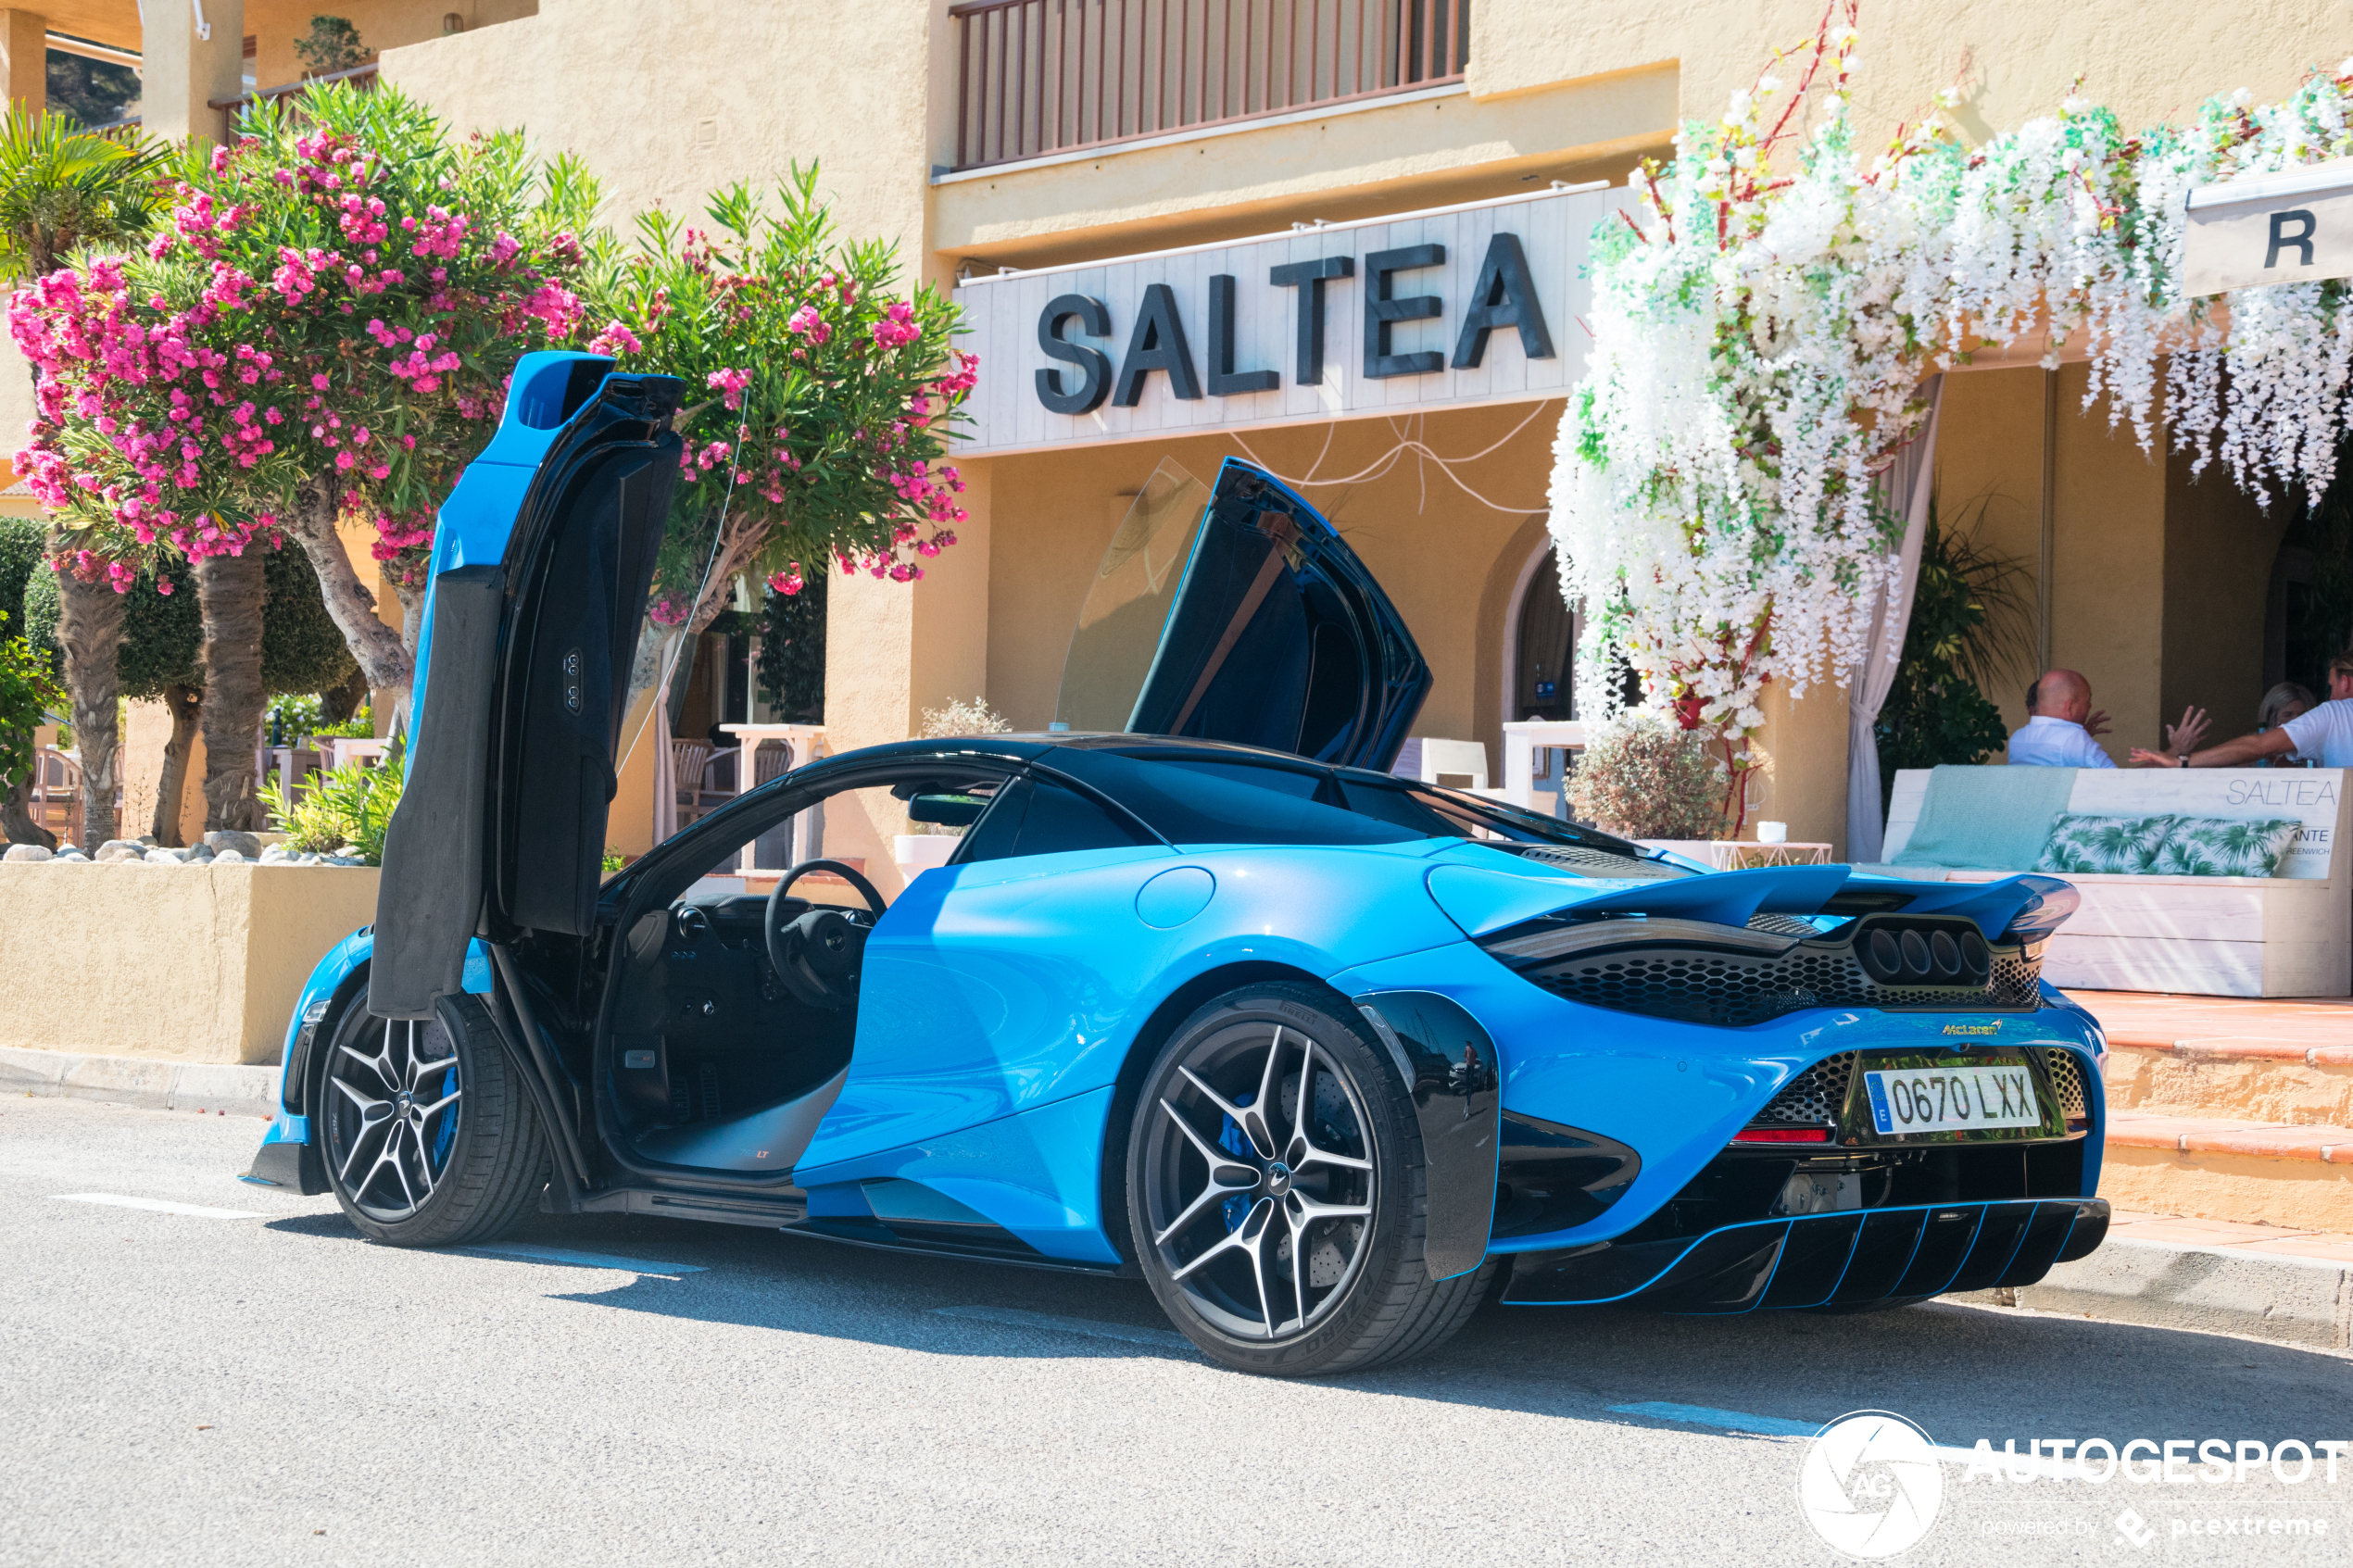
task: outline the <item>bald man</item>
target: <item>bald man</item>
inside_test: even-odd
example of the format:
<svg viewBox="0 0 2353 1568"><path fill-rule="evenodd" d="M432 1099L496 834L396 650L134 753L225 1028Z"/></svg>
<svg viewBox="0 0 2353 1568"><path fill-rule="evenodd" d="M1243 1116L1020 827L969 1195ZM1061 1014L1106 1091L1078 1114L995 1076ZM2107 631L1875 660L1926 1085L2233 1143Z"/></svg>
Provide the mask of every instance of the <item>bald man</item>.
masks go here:
<svg viewBox="0 0 2353 1568"><path fill-rule="evenodd" d="M2029 723L2010 736L2007 760L2014 765L2114 769L2116 763L2094 738L2106 728L2106 715L2092 710L2090 686L2084 676L2071 670L2058 669L2045 671L2029 692ZM2207 715L2194 708L2186 709L2181 725L2166 727L2167 752L2179 756L2193 751L2208 728Z"/></svg>

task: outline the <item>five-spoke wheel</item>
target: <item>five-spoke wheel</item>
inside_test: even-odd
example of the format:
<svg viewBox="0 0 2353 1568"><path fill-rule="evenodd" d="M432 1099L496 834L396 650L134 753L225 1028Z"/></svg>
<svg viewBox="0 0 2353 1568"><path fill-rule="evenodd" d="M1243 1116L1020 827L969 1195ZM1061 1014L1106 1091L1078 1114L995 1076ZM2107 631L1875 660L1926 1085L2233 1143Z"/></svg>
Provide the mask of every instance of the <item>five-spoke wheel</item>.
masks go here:
<svg viewBox="0 0 2353 1568"><path fill-rule="evenodd" d="M325 1070L325 1150L341 1189L365 1216L388 1223L414 1218L447 1169L459 1123L463 1090L454 1046L440 1021L369 1020L352 1037L339 1038Z"/></svg>
<svg viewBox="0 0 2353 1568"><path fill-rule="evenodd" d="M1434 1283L1425 1270L1418 1212L1424 1205L1419 1134L1402 1079L1379 1044L1337 998L1302 985L1273 984L1234 992L1206 1006L1174 1033L1144 1081L1128 1131L1127 1178L1132 1243L1148 1280L1172 1320L1213 1358L1248 1371L1299 1374L1351 1370L1427 1348L1453 1332L1478 1304L1478 1273Z"/></svg>
<svg viewBox="0 0 2353 1568"><path fill-rule="evenodd" d="M482 1002L468 996L444 1001L432 1019L390 1021L368 1013L362 997L353 999L338 1021L310 1096L327 1173L339 1204L355 1225L376 1240L409 1246L435 1246L488 1236L510 1223L546 1179L547 1149L541 1131Z"/></svg>

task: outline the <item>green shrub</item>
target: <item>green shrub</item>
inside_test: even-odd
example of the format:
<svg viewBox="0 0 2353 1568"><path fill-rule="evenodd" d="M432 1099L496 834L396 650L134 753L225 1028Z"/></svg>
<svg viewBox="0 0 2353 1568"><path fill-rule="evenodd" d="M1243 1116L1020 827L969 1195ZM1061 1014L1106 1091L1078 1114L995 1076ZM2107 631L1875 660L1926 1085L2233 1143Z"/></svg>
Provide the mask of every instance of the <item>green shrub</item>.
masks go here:
<svg viewBox="0 0 2353 1568"><path fill-rule="evenodd" d="M1567 784L1567 800L1576 816L1628 838L1711 840L1722 835L1726 770L1708 751L1704 734L1681 729L1651 711L1628 711L1594 732Z"/></svg>
<svg viewBox="0 0 2353 1568"><path fill-rule="evenodd" d="M290 801L282 784L273 790L269 804L273 826L286 834L286 847L296 852L330 853L349 845L365 864L381 865L384 835L405 784L405 748L396 746L375 769L354 759L327 775L313 771L307 778L305 794Z"/></svg>

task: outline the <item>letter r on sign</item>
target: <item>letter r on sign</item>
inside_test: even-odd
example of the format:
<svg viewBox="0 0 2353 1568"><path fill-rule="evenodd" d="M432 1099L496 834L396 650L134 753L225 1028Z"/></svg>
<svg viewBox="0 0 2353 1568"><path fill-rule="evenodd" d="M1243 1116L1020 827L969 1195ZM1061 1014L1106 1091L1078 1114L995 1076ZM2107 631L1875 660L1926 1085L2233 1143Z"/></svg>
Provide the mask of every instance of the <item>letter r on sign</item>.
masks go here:
<svg viewBox="0 0 2353 1568"><path fill-rule="evenodd" d="M2309 209L2285 209L2270 214L2269 242L2264 266L2267 270L2277 266L2283 249L2293 247L2298 252L2298 267L2311 267L2314 263L2314 236L2317 227L2316 216ZM2292 223L2301 225L2292 233L2288 227Z"/></svg>

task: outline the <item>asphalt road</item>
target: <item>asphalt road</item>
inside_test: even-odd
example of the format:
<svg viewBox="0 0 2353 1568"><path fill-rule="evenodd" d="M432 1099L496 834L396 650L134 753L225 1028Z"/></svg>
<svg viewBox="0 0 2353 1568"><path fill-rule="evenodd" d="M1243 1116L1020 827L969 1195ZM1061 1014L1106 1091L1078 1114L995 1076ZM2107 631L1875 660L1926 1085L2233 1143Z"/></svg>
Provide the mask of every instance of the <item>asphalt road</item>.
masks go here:
<svg viewBox="0 0 2353 1568"><path fill-rule="evenodd" d="M1979 1439L2353 1438L2353 1361L2240 1339L1940 1304L1878 1315L1676 1319L1606 1311L1491 1310L1436 1357L1370 1375L1300 1384L1217 1371L1170 1333L1142 1285L897 1257L750 1229L623 1217L534 1218L500 1244L596 1255L619 1268L478 1251L409 1253L360 1240L332 1202L239 1185L261 1123L31 1098L0 1102L0 1562L7 1564L954 1562L1334 1563L1835 1562L1796 1501L1806 1439L1731 1430L1889 1409L1959 1449ZM1901 1562L2345 1562L2353 1536L2353 1453L2335 1481L2161 1484L1974 1480L1948 1463L1936 1524ZM250 1218L159 1211L67 1198L74 1193L248 1211ZM2246 1535L2273 1518L2319 1523L2325 1535Z"/></svg>

